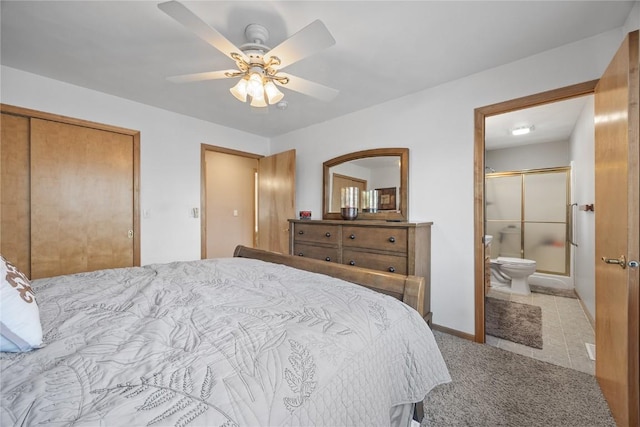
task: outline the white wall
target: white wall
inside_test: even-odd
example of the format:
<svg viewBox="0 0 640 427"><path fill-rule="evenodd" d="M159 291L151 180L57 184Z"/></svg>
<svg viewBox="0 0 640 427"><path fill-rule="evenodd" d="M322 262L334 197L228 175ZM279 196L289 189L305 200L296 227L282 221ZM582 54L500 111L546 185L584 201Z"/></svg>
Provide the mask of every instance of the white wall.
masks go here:
<svg viewBox="0 0 640 427"><path fill-rule="evenodd" d="M200 144L205 143L260 154L269 154L269 140L264 138L123 99L3 66L1 70L0 102L7 104L136 130L140 130L141 160L140 194L141 209L149 212L149 218L141 218L141 264L181 260L200 259L200 219L190 217L191 208L200 207Z"/></svg>
<svg viewBox="0 0 640 427"><path fill-rule="evenodd" d="M432 246L432 309L434 313L434 323L468 333L474 334L474 266L473 165L474 109L491 104L595 79L601 75L624 37L620 29L574 43L374 107L272 139L272 151L277 152L290 148L297 149L297 205L320 213L321 208L322 162L347 152L391 146L410 147L409 200L409 217L411 221L433 221Z"/></svg>
<svg viewBox="0 0 640 427"><path fill-rule="evenodd" d="M592 95L580 115L570 139L570 155L573 163L572 202L580 205L593 204L595 200L595 195L594 118L594 100ZM595 320L595 213L576 210L574 227L575 233L574 240L578 245L574 250L574 283L576 292L578 293L591 317Z"/></svg>
<svg viewBox="0 0 640 427"><path fill-rule="evenodd" d="M552 142L533 144L522 146L490 150L486 152L485 159L485 165L492 168L497 172L545 168L570 166L569 151L569 141L557 141Z"/></svg>

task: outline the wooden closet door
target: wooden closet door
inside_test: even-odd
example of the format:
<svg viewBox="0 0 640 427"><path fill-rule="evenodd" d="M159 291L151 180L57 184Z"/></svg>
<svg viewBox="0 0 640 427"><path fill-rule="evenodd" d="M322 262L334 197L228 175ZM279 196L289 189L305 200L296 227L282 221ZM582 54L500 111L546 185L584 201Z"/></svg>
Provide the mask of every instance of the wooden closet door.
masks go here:
<svg viewBox="0 0 640 427"><path fill-rule="evenodd" d="M30 278L30 235L29 226L30 222L29 169L29 118L18 116L2 113L0 123L0 246L0 253Z"/></svg>
<svg viewBox="0 0 640 427"><path fill-rule="evenodd" d="M39 119L31 119L31 273L33 279L43 277L109 268L133 266L134 262L133 238L134 198L133 170L134 154L133 136Z"/></svg>

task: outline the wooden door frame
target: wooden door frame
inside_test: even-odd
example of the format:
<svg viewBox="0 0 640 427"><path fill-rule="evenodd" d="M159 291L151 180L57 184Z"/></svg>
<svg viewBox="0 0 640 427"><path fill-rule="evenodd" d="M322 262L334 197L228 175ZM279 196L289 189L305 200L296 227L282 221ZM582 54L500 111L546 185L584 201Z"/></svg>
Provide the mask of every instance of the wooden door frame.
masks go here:
<svg viewBox="0 0 640 427"><path fill-rule="evenodd" d="M206 251L207 242L206 213L206 164L205 160L207 152L214 152L248 158L258 160L266 156L256 154L207 144L201 143L201 180L200 205L201 239L201 259L206 259L207 256ZM257 208L255 205L254 210Z"/></svg>
<svg viewBox="0 0 640 427"><path fill-rule="evenodd" d="M484 236L485 208L485 188L484 184L485 164L485 118L487 117L560 101L576 97L593 94L598 80L590 81L548 91L474 109L474 272L475 342L485 343L485 313L484 306L485 294L484 277L485 260L483 236Z"/></svg>
<svg viewBox="0 0 640 427"><path fill-rule="evenodd" d="M140 266L141 262L141 242L140 217L140 131L84 120L26 108L0 103L0 112L23 117L30 119L35 118L99 130L131 136L133 141L133 228L134 232L133 241L133 266Z"/></svg>

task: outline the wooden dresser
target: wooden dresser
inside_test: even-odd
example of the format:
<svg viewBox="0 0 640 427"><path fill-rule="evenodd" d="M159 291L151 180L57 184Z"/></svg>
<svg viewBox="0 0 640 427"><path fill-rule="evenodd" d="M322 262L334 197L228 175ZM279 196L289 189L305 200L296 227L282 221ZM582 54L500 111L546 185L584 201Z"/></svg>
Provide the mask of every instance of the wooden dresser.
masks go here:
<svg viewBox="0 0 640 427"><path fill-rule="evenodd" d="M387 271L405 275L424 276L426 288L424 299L425 319L430 326L432 315L430 307L431 222L418 223L374 221L308 220L298 220L290 219L290 254L377 270Z"/></svg>

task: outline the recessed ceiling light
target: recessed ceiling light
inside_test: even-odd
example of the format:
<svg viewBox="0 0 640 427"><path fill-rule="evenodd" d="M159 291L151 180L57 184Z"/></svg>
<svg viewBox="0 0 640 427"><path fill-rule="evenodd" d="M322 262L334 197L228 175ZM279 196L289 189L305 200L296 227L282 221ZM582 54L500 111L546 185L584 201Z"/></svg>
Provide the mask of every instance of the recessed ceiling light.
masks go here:
<svg viewBox="0 0 640 427"><path fill-rule="evenodd" d="M534 126L522 126L524 127L519 127L511 129L511 134L514 136L524 135L529 133L534 130Z"/></svg>

